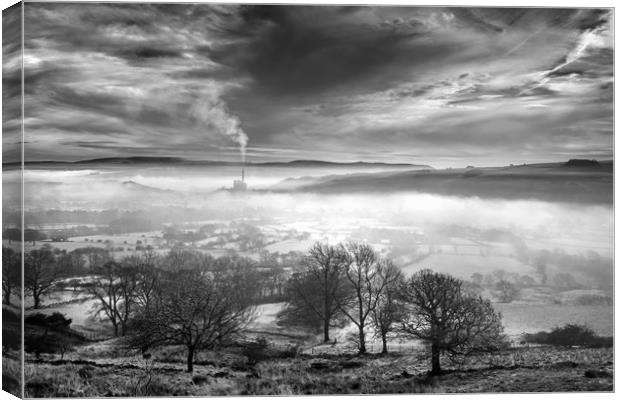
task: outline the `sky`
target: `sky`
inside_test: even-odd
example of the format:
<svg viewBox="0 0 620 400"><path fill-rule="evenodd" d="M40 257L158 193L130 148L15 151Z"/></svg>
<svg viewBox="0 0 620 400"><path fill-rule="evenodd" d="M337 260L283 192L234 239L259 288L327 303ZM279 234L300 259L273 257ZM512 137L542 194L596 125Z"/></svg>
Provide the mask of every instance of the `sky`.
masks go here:
<svg viewBox="0 0 620 400"><path fill-rule="evenodd" d="M570 158L609 159L613 158L613 11L596 9L455 8L316 6L251 6L236 4L74 4L26 3L25 8L24 74L25 86L25 160L71 161L99 157L172 156L198 160L222 160L254 162L300 160L407 162L437 166L493 165L566 160ZM18 93L21 55L6 37L19 39L18 30L10 28L11 15L5 11L3 29L3 97L3 160L11 161L19 142L19 101L9 97Z"/></svg>

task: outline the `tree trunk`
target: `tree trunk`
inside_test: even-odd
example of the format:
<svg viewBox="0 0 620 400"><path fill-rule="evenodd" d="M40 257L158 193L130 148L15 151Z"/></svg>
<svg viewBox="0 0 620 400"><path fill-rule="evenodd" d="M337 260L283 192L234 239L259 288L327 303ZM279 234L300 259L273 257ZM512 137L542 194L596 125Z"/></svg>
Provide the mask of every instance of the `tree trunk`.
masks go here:
<svg viewBox="0 0 620 400"><path fill-rule="evenodd" d="M118 337L119 335L118 323L112 322L114 327L114 337Z"/></svg>
<svg viewBox="0 0 620 400"><path fill-rule="evenodd" d="M359 354L364 354L366 353L365 338L364 330L362 326L360 326L359 329Z"/></svg>
<svg viewBox="0 0 620 400"><path fill-rule="evenodd" d="M435 344L432 344L431 348L432 358L432 367L431 374L434 375L438 375L441 373L440 362L440 351L439 347Z"/></svg>
<svg viewBox="0 0 620 400"><path fill-rule="evenodd" d="M35 293L37 292L33 292L34 308L34 309L38 309L40 306L40 298L38 294Z"/></svg>
<svg viewBox="0 0 620 400"><path fill-rule="evenodd" d="M193 368L194 350L195 352L194 347L190 346L188 346L187 363L187 372L193 372Z"/></svg>
<svg viewBox="0 0 620 400"><path fill-rule="evenodd" d="M384 333L380 336L382 336L382 354L388 354L387 341L387 337L385 333Z"/></svg>
<svg viewBox="0 0 620 400"><path fill-rule="evenodd" d="M323 300L324 312L323 317L324 315L324 342L328 342L329 340L329 329L330 317L331 317L329 300L327 291L324 291L324 295L325 297ZM327 281L327 276L325 276L325 284Z"/></svg>
<svg viewBox="0 0 620 400"><path fill-rule="evenodd" d="M11 305L10 301L11 289L9 288L7 288L5 294L5 304L10 305Z"/></svg>
<svg viewBox="0 0 620 400"><path fill-rule="evenodd" d="M324 343L329 342L329 318L327 317L325 317L324 322Z"/></svg>

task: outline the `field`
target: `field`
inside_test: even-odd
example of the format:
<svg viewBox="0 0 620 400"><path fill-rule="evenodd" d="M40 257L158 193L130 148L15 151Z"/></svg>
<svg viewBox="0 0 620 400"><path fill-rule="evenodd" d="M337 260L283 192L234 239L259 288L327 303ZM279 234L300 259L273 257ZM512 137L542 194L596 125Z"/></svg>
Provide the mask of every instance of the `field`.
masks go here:
<svg viewBox="0 0 620 400"><path fill-rule="evenodd" d="M544 304L527 304L511 303L507 304L495 303L494 306L496 310L502 313L506 333L510 335L518 335L524 332L532 333L544 330L548 330L569 323L580 324L584 324L594 330L598 335L607 336L613 336L613 307L609 306L583 306Z"/></svg>
<svg viewBox="0 0 620 400"><path fill-rule="evenodd" d="M420 262L413 263L402 268L403 272L408 275L412 274L424 268L429 268L437 272L447 273L464 280L469 280L473 273L479 273L483 275L489 274L496 270L503 270L509 273L530 273L530 267L521 263L516 259L503 256L483 256L479 253L474 255L458 254L432 254Z"/></svg>
<svg viewBox="0 0 620 400"><path fill-rule="evenodd" d="M257 362L250 362L236 351L202 353L193 374L182 371L182 355L172 349L162 351L149 360L110 353L111 359L98 358L93 361L48 361L26 365L26 396L82 397L99 396L178 396L342 394L433 393L456 393L602 391L613 391L613 353L609 349L516 349L469 359L462 361L445 359L446 373L429 379L426 373L429 361L424 352L393 354L385 357L344 355L291 356L270 352L271 356Z"/></svg>

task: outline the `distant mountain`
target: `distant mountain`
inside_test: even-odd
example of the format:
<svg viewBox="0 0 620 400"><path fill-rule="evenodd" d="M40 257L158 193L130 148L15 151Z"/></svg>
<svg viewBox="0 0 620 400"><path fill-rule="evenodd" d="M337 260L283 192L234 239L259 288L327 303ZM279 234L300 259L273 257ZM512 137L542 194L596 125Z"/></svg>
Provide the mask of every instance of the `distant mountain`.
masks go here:
<svg viewBox="0 0 620 400"><path fill-rule="evenodd" d="M72 164L97 164L101 163L116 164L145 164L161 163L165 164L176 163L182 163L188 161L184 159L179 157L147 157L137 156L135 157L118 157L102 158L82 160L78 161L72 162Z"/></svg>
<svg viewBox="0 0 620 400"><path fill-rule="evenodd" d="M361 161L351 162L335 162L316 160L293 160L295 161L283 162L271 162L257 163L253 165L268 166L283 166L306 167L379 167L384 166L410 168L419 168L432 169L433 167L426 165L403 163L366 162Z"/></svg>
<svg viewBox="0 0 620 400"><path fill-rule="evenodd" d="M353 162L335 162L316 160L297 160L285 162L260 162L248 163L224 161L198 160L190 160L179 157L148 157L137 156L133 157L114 157L89 159L70 162L54 161L29 161L24 164L33 166L40 165L91 165L95 164L104 165L115 165L119 164L128 165L154 164L177 165L189 165L198 166L202 165L215 166L242 166L281 167L330 167L367 168L387 166L394 168L419 168L432 169L427 165L421 165L402 163L365 162L361 161ZM4 163L3 166L10 167L18 167L20 162Z"/></svg>
<svg viewBox="0 0 620 400"><path fill-rule="evenodd" d="M528 164L517 166L449 169L437 170L430 169L337 175L288 179L269 189L275 192L308 192L328 194L337 193L385 193L406 191L454 196L511 199L532 199L550 201L607 204L613 204L613 161L602 161L594 163L573 162L563 163Z"/></svg>

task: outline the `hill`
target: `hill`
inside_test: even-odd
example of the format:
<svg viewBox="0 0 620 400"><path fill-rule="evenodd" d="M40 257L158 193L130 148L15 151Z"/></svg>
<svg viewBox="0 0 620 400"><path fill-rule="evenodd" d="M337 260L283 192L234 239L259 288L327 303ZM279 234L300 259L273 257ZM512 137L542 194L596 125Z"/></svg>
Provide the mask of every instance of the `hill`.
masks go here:
<svg viewBox="0 0 620 400"><path fill-rule="evenodd" d="M613 204L613 161L593 162L581 162L572 160L564 163L529 164L517 166L433 170L429 169L374 173L362 173L311 178L288 179L271 188L272 191L281 192L346 193L379 193L407 191L456 196L509 199L533 199L551 201L604 204Z"/></svg>
<svg viewBox="0 0 620 400"><path fill-rule="evenodd" d="M416 168L433 169L430 166L404 163L362 162L364 161L346 162L337 162L317 160L301 160L270 162L249 162L245 163L233 161L191 160L179 157L152 157L136 156L134 157L114 157L90 159L75 161L27 161L23 164L33 167L40 166L55 166L104 165L184 165L198 166L202 165L207 166L244 166L277 167L302 167L306 168L319 167L335 167L360 168L379 167L386 166L400 168ZM22 163L16 162L3 163L3 167L11 169L20 167Z"/></svg>

